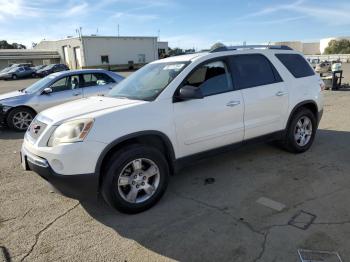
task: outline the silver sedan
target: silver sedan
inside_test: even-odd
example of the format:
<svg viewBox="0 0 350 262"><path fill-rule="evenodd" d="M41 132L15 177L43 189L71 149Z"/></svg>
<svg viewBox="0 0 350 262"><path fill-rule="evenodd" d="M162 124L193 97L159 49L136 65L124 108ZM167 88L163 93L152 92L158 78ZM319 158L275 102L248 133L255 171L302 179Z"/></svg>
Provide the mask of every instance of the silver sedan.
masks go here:
<svg viewBox="0 0 350 262"><path fill-rule="evenodd" d="M65 71L52 74L40 80L28 87L24 89L0 95L0 122L17 131L25 131L29 126L35 115L43 110L56 105L85 97L97 95L105 95L117 84L124 78L113 72L100 69L87 69L83 70Z"/></svg>

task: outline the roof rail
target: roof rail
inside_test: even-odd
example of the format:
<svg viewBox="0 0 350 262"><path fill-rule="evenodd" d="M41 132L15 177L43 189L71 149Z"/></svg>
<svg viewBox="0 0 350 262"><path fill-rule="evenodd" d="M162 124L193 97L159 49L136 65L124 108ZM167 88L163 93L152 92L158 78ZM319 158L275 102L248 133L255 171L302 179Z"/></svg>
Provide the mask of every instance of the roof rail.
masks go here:
<svg viewBox="0 0 350 262"><path fill-rule="evenodd" d="M261 48L270 49L289 50L294 50L288 46L284 45L243 45L241 46L222 46L209 51L211 52L210 53L220 52L225 51L229 51L241 49L263 49Z"/></svg>

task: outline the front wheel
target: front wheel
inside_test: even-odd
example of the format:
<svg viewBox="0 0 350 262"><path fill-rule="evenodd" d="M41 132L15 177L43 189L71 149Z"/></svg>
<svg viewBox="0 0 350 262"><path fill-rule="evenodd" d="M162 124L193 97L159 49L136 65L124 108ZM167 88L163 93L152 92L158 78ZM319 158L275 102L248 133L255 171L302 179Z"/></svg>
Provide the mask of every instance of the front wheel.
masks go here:
<svg viewBox="0 0 350 262"><path fill-rule="evenodd" d="M167 188L169 173L168 163L161 152L155 148L144 145L135 144L126 147L116 152L111 158L106 168L105 175L102 185L102 195L107 203L118 210L125 213L138 213L146 210L150 208L159 201Z"/></svg>
<svg viewBox="0 0 350 262"><path fill-rule="evenodd" d="M316 117L310 110L306 108L302 108L302 109L296 112L293 117L288 127L286 137L285 144L285 148L289 151L295 153L301 153L307 151L311 146L313 142L316 133L317 125Z"/></svg>
<svg viewBox="0 0 350 262"><path fill-rule="evenodd" d="M16 108L11 111L10 112L7 117L7 123L10 128L16 131L23 132L27 130L35 115L35 113L31 110L27 108Z"/></svg>
<svg viewBox="0 0 350 262"><path fill-rule="evenodd" d="M13 74L12 76L12 80L17 80L18 78L16 74Z"/></svg>

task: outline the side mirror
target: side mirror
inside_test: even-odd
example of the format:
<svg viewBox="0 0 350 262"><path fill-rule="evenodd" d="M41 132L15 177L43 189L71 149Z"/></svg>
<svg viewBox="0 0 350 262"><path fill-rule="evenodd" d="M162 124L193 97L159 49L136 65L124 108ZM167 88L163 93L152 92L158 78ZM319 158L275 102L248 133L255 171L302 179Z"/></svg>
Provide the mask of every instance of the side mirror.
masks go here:
<svg viewBox="0 0 350 262"><path fill-rule="evenodd" d="M201 99L205 97L203 95L200 88L194 86L188 85L184 85L186 86L181 87L178 94L176 98L177 98L180 100L186 100L197 99Z"/></svg>
<svg viewBox="0 0 350 262"><path fill-rule="evenodd" d="M49 87L45 88L42 93L42 94L46 94L46 95L51 93L54 91Z"/></svg>

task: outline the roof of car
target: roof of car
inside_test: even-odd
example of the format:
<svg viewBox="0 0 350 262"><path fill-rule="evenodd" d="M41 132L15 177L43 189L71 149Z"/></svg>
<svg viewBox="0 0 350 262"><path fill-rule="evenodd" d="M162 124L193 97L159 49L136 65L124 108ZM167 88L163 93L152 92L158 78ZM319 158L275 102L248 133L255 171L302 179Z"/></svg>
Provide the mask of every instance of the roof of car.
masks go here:
<svg viewBox="0 0 350 262"><path fill-rule="evenodd" d="M182 55L174 56L158 60L153 62L154 63L160 63L167 62L165 63L172 62L185 62L194 60L205 55L210 54L207 52L202 52L198 53L195 53Z"/></svg>
<svg viewBox="0 0 350 262"><path fill-rule="evenodd" d="M178 62L182 62L193 61L198 59L204 56L219 54L238 54L243 53L241 54L248 53L281 53L279 52L286 53L300 53L290 48L285 46L255 45L257 46L243 46L225 47L221 47L215 50L208 51L189 54L174 56L163 59L158 60L152 63Z"/></svg>
<svg viewBox="0 0 350 262"><path fill-rule="evenodd" d="M79 70L72 70L62 71L51 74L51 75L56 76L68 75L84 73L88 73L105 72L109 72L109 71L102 69L81 69Z"/></svg>

